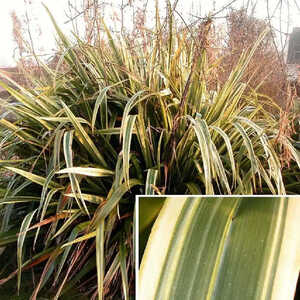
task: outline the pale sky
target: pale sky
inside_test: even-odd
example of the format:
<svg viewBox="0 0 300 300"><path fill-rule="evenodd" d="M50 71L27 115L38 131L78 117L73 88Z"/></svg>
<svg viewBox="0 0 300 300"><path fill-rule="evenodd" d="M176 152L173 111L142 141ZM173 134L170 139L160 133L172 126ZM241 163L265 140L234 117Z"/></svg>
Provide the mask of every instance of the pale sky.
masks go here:
<svg viewBox="0 0 300 300"><path fill-rule="evenodd" d="M0 66L14 65L13 52L16 46L13 40L12 33L12 26L11 13L14 9L18 16L22 17L26 9L26 6L23 0L0 0L0 30L1 34L0 57ZM53 29L52 25L46 12L40 3L46 4L54 15L58 23L62 26L66 18L64 11L67 7L67 0L32 0L32 6L31 4L29 14L35 16L35 21L41 26L43 34L39 37L36 33L33 41L39 41L46 48L53 48L55 44Z"/></svg>
<svg viewBox="0 0 300 300"><path fill-rule="evenodd" d="M60 27L67 33L72 29L71 23L65 24L67 20L66 14L68 11L68 0L0 0L0 16L1 36L2 42L0 46L0 66L10 66L14 65L13 52L16 46L13 40L12 33L12 26L11 13L14 9L19 17L23 17L27 7L28 13L34 20L34 24L38 24L41 28L42 34L38 36L36 28L32 28L32 33L34 42L37 46L41 47L48 53L55 48L54 30L49 18L41 3L44 3L50 9ZM214 10L217 11L226 4L232 2L229 0L217 0L213 1L207 0L180 0L177 9L185 18L191 17L190 13L197 15L205 16L209 12ZM289 33L295 25L300 27L300 13L295 4L299 2L300 7L300 0L290 0L291 5L289 24ZM256 9L257 16L262 18L266 17L266 0L237 0L234 5L237 9L244 3L251 2L257 2ZM282 26L281 30L287 32L287 19L288 12L285 5L282 10ZM278 13L273 19L275 28L280 29L279 23L280 17ZM269 5L274 8L280 0L269 0ZM116 7L120 0L108 1L105 3L113 3ZM113 11L105 9L105 14L111 15ZM149 10L154 3L154 0L149 0ZM71 3L81 3L81 0L70 0ZM142 5L146 0L135 0ZM159 0L163 8L165 0ZM282 3L287 3L288 0L283 0ZM32 5L27 5L29 1Z"/></svg>

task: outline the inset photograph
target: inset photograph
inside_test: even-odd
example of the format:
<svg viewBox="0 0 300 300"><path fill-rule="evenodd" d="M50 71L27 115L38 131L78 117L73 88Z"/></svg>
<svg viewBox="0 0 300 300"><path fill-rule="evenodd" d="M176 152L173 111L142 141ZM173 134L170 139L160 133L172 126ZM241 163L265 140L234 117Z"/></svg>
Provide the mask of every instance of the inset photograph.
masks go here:
<svg viewBox="0 0 300 300"><path fill-rule="evenodd" d="M197 300L204 299L241 300L266 300L299 299L300 241L299 229L300 225L300 197L244 196L214 196L181 196L159 197L139 196L137 200L137 219L138 225L136 231L139 246L137 265L139 269L137 273L138 284L137 291L139 300Z"/></svg>

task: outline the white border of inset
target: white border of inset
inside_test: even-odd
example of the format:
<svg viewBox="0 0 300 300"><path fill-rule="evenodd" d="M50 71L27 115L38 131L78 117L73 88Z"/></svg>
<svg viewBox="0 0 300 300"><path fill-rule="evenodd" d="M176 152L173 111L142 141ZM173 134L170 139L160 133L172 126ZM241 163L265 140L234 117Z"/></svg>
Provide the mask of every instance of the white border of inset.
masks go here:
<svg viewBox="0 0 300 300"><path fill-rule="evenodd" d="M134 219L135 224L134 228L135 232L134 231L135 243L136 241L135 246L134 252L135 251L134 255L135 261L135 299L137 300L138 298L138 281L139 263L139 196L141 195L136 195L135 198L135 221Z"/></svg>

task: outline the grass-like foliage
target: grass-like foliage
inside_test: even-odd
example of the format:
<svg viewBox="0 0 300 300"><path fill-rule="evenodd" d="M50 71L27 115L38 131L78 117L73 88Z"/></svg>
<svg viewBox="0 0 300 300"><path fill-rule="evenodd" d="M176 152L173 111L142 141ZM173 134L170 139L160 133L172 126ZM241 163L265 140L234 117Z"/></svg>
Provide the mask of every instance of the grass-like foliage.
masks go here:
<svg viewBox="0 0 300 300"><path fill-rule="evenodd" d="M1 150L8 158L0 162L2 167L11 178L0 201L1 221L0 247L17 248L17 266L15 271L1 280L2 284L16 275L19 289L22 282L22 273L34 267L37 273L32 299L42 290L50 287L56 298L77 286L92 298L107 299L130 299L134 292L133 219L135 194L249 194L262 193L282 194L295 192L295 183L287 190L280 161L283 147L289 151L295 164L299 164L299 153L293 148L293 141L282 135L278 144L279 127L277 116L267 111L264 107L273 105L270 99L259 95L241 80L257 46L264 37L264 32L251 50L245 51L224 84L211 84L219 61L211 61L207 56L206 45L210 22L203 23L197 33L197 40L193 31L176 28L170 14L168 26L160 25L158 17L155 33L147 32L144 40L133 41L124 37L115 39L103 24L107 37L99 47L89 45L75 36L76 41L71 42L61 31L51 16L57 31L60 57L56 69L51 69L44 65L44 80L32 80L34 88L26 89L17 85L15 89L1 83L17 101L6 104L6 110L11 112L9 119L1 118Z"/></svg>

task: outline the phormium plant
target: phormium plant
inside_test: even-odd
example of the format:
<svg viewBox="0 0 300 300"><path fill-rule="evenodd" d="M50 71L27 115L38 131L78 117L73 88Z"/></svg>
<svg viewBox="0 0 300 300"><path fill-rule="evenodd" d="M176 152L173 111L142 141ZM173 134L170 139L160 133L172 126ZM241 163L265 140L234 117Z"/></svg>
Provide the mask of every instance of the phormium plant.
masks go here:
<svg viewBox="0 0 300 300"><path fill-rule="evenodd" d="M5 109L16 116L15 121L1 118L1 150L8 158L0 161L1 167L12 174L0 201L1 223L0 247L17 249L17 270L0 280L2 285L16 275L20 289L23 272L34 267L39 275L31 297L35 300L39 291L50 287L56 299L77 286L91 297L100 299L129 298L134 292L133 217L135 194L246 194L267 193L278 194L293 193L298 186L285 187L280 160L281 150L276 139L279 129L277 116L265 110L262 102L271 101L252 90L246 92L247 83L240 80L257 46L264 37L264 32L252 49L244 53L224 84L212 88L210 84L217 62L208 60L206 52L210 22L204 22L199 30L200 40L194 40L191 31L177 29L170 14L168 29L157 22L155 33L146 35L142 45L127 38L114 39L104 23L107 38L100 47L89 45L77 37L73 44L61 31L51 17L59 37L60 57L55 70L44 65L45 80L32 80L34 88L26 89L15 83L16 89L0 83L18 102L5 104ZM295 170L299 167L299 154L288 137L282 137L281 142L289 150L296 165Z"/></svg>

